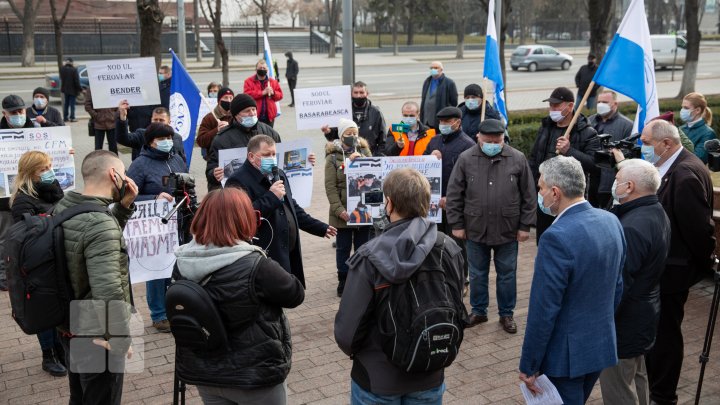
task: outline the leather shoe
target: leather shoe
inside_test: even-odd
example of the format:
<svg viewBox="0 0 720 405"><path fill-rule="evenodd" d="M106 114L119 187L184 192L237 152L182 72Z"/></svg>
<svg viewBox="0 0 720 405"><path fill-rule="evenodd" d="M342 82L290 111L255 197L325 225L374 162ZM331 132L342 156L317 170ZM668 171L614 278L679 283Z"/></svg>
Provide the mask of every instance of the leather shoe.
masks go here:
<svg viewBox="0 0 720 405"><path fill-rule="evenodd" d="M488 321L488 317L485 315L478 315L473 313L469 316L466 328L470 328L482 323L484 323Z"/></svg>
<svg viewBox="0 0 720 405"><path fill-rule="evenodd" d="M517 333L517 326L512 316L503 316L502 318L501 316L499 321L501 324L503 329L508 333L513 334Z"/></svg>

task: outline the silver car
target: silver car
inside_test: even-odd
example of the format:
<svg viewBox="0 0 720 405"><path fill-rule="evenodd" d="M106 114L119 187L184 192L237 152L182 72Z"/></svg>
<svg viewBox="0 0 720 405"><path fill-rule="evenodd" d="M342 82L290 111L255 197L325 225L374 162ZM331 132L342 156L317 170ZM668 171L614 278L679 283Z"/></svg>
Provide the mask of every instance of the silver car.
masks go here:
<svg viewBox="0 0 720 405"><path fill-rule="evenodd" d="M573 58L569 55L561 52L551 46L541 45L530 45L528 46L519 46L512 54L510 64L513 71L517 71L520 67L527 68L528 71L533 72L537 70L544 69L560 68L563 70L567 70L571 67Z"/></svg>

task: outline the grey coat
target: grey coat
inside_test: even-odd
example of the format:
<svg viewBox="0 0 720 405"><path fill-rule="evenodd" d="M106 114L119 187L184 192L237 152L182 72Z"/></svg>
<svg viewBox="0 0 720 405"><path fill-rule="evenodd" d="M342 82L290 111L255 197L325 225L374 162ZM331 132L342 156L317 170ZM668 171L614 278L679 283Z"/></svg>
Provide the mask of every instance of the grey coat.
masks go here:
<svg viewBox="0 0 720 405"><path fill-rule="evenodd" d="M589 125L595 129L598 134L608 134L612 135L612 141L616 141L624 139L632 135L633 122L623 115L618 111L604 123L602 119L597 113L588 118ZM598 192L603 193L610 193L612 185L615 179L615 170L602 168L601 173L600 184Z"/></svg>
<svg viewBox="0 0 720 405"><path fill-rule="evenodd" d="M446 206L448 222L452 229L464 229L468 240L494 246L517 240L517 231L528 231L535 222L537 204L536 189L530 168L524 154L506 144L498 155L491 157L482 152L480 145L476 145L461 154L452 172L448 185Z"/></svg>

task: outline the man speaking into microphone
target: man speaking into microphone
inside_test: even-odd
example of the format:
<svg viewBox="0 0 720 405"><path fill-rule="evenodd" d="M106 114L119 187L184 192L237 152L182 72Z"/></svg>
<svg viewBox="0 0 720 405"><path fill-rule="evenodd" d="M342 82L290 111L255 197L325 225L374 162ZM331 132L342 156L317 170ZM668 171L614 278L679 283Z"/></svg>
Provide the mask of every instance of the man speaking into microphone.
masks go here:
<svg viewBox="0 0 720 405"><path fill-rule="evenodd" d="M247 158L243 165L228 178L225 187L238 187L245 191L253 202L254 209L260 212L263 219L258 228L254 244L266 250L269 257L278 262L285 270L294 275L305 285L300 244L299 229L317 236L329 238L337 234L337 229L310 216L295 202L286 176L277 166L276 143L270 136L258 134L252 137L247 146Z"/></svg>

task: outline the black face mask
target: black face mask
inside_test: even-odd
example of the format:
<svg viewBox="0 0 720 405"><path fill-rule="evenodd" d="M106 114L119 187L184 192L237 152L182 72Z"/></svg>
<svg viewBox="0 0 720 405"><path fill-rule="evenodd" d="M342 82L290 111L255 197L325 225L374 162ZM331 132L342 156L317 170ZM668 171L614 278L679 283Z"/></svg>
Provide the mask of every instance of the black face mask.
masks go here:
<svg viewBox="0 0 720 405"><path fill-rule="evenodd" d="M355 106L360 107L364 106L367 100L367 98L365 97L352 97L352 101Z"/></svg>
<svg viewBox="0 0 720 405"><path fill-rule="evenodd" d="M263 69L258 69L257 71L257 75L261 77L263 77L267 74L267 70Z"/></svg>
<svg viewBox="0 0 720 405"><path fill-rule="evenodd" d="M343 136L342 139L343 144L349 148L354 149L356 146L356 137L352 136L348 136L350 137Z"/></svg>
<svg viewBox="0 0 720 405"><path fill-rule="evenodd" d="M114 185L118 193L118 197L117 199L113 199L114 202L118 202L122 201L126 193L127 187L128 184L127 179L124 179L118 175L118 174L113 168L114 174L114 178L118 178L119 177L121 181L121 185L119 188L115 181L113 181L113 185Z"/></svg>
<svg viewBox="0 0 720 405"><path fill-rule="evenodd" d="M231 102L229 101L222 100L221 102L220 100L220 105L223 110L228 111L230 110Z"/></svg>

